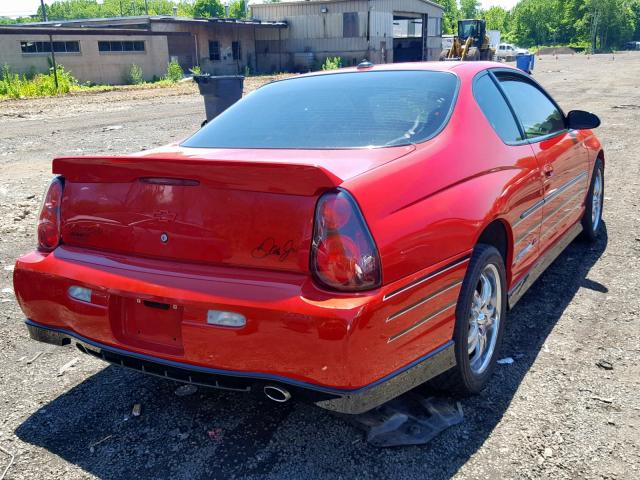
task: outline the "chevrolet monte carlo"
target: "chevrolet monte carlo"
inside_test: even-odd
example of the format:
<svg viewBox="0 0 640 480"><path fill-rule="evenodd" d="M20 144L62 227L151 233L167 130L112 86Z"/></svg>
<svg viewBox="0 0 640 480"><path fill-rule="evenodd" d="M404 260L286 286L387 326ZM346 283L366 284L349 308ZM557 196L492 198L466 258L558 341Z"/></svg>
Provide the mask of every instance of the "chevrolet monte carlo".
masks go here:
<svg viewBox="0 0 640 480"><path fill-rule="evenodd" d="M532 77L500 64L485 62L441 62L359 67L280 80L252 92L183 142L133 155L55 158L52 169L55 176L45 197L37 228L38 248L16 260L14 286L31 338L59 345L74 344L83 352L112 363L183 382L226 389L258 392L280 403L295 397L341 413L362 413L428 380L462 394L476 394L486 385L495 367L508 312L546 267L579 235L593 242L602 229L604 152L592 130L601 123L595 115L577 109L566 114Z"/></svg>

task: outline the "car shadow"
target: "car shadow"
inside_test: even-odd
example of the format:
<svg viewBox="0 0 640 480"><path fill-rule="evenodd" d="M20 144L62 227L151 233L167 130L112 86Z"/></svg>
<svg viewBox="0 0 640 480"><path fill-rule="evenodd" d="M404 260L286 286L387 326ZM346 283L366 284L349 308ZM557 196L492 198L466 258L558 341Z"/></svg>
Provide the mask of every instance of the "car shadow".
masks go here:
<svg viewBox="0 0 640 480"><path fill-rule="evenodd" d="M539 354L546 339L579 289L587 288L606 293L607 287L587 278L589 271L605 250L608 240L605 225L601 237L593 246L577 241L571 244L531 288L510 314L501 355L515 358L515 364L498 368L491 382L482 394L463 401L464 422L445 431L427 445L386 449L380 449L365 443L361 432L345 420L313 406L292 402L281 405L253 396L200 389L197 393L182 398L174 394L177 384L115 367L107 367L38 410L17 428L16 433L21 440L45 449L100 479L144 479L275 478L329 478L340 477L451 478L483 444L503 416L520 384ZM134 404L141 404L141 416L130 415Z"/></svg>

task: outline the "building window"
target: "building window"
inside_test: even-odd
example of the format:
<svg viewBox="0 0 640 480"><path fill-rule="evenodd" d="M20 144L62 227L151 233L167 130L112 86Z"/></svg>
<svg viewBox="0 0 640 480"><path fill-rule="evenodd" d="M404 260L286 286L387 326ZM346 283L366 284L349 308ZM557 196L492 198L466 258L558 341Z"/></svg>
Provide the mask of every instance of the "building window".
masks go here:
<svg viewBox="0 0 640 480"><path fill-rule="evenodd" d="M31 42L27 41L21 41L21 49L22 53L51 53L51 42L45 41L35 41ZM56 53L80 53L79 41L53 41L53 51Z"/></svg>
<svg viewBox="0 0 640 480"><path fill-rule="evenodd" d="M348 38L355 37L359 37L358 18L358 12L344 12L343 15L343 37Z"/></svg>
<svg viewBox="0 0 640 480"><path fill-rule="evenodd" d="M212 61L218 61L221 59L220 54L220 46L218 41L209 41L209 59Z"/></svg>
<svg viewBox="0 0 640 480"><path fill-rule="evenodd" d="M241 44L239 41L236 41L232 42L232 56L233 60L242 60L242 55Z"/></svg>
<svg viewBox="0 0 640 480"><path fill-rule="evenodd" d="M145 41L119 41L98 41L98 48L99 52L145 52Z"/></svg>

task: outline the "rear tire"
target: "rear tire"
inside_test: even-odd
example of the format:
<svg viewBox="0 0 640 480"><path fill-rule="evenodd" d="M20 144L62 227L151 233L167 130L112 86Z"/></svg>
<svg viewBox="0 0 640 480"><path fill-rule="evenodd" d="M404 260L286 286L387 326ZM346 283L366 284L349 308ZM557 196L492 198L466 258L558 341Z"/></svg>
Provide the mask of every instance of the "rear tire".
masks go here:
<svg viewBox="0 0 640 480"><path fill-rule="evenodd" d="M491 61L492 59L492 51L491 49L487 49L485 50L481 50L480 53L480 60L485 61Z"/></svg>
<svg viewBox="0 0 640 480"><path fill-rule="evenodd" d="M599 236L602 228L602 217L604 194L604 169L602 160L598 158L595 164L591 182L585 203L585 211L583 215L582 222L583 229L582 238L589 242L595 242Z"/></svg>
<svg viewBox="0 0 640 480"><path fill-rule="evenodd" d="M474 250L460 292L456 310L456 320L453 337L456 360L456 366L436 379L433 384L437 388L465 396L479 393L487 384L494 370L502 341L506 317L507 303L506 278L503 258L494 246L479 243Z"/></svg>

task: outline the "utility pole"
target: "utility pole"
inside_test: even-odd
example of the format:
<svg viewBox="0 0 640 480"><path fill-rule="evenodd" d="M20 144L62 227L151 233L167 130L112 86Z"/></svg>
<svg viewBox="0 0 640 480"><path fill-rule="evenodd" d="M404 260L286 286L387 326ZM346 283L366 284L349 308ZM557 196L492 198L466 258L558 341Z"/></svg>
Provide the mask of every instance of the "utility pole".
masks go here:
<svg viewBox="0 0 640 480"><path fill-rule="evenodd" d="M57 66L55 58L54 47L53 43L52 34L49 34L50 45L51 55L52 64L53 68L54 80L56 90L56 94L57 94L59 89L58 86Z"/></svg>
<svg viewBox="0 0 640 480"><path fill-rule="evenodd" d="M144 0L145 7L145 11L147 16L149 15L148 0Z"/></svg>
<svg viewBox="0 0 640 480"><path fill-rule="evenodd" d="M44 0L40 0L41 4L43 20L45 22L49 21L47 19L46 6Z"/></svg>
<svg viewBox="0 0 640 480"><path fill-rule="evenodd" d="M49 37L49 41L51 57L51 61L53 68L54 80L56 91L56 95L58 92L58 86L57 67L55 57L54 47L52 35L50 32ZM41 4L43 20L44 22L48 22L46 10L46 5L44 0L40 0Z"/></svg>

